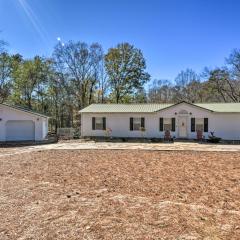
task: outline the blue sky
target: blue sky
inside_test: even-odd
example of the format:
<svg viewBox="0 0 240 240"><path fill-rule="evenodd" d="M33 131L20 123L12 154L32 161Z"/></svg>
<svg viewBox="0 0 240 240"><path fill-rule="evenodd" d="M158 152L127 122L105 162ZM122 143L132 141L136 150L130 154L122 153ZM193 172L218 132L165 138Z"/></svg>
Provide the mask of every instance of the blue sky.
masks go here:
<svg viewBox="0 0 240 240"><path fill-rule="evenodd" d="M199 72L206 66L209 67L220 66L224 64L224 60L230 53L233 48L240 48L240 0L234 0L120 0L24 0L0 0L0 37L9 42L9 50L13 53L18 52L25 57L31 57L37 54L48 56L52 53L53 46L57 43L57 37L61 37L62 41L77 40L88 42L100 42L106 50L120 42L129 42L142 49L147 62L147 69L153 78L173 80L180 71L187 68L191 68Z"/></svg>

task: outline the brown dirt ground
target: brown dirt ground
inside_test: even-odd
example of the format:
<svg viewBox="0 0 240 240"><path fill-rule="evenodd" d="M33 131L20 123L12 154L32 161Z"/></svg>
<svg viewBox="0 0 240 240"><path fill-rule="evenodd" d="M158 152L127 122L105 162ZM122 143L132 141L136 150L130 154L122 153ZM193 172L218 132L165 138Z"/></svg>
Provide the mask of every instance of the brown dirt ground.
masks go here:
<svg viewBox="0 0 240 240"><path fill-rule="evenodd" d="M240 153L194 152L167 152L122 150L124 151L102 150L48 150L0 158L0 240L19 239L52 239L147 239L179 239L184 240L204 239L208 240L229 239L240 239Z"/></svg>

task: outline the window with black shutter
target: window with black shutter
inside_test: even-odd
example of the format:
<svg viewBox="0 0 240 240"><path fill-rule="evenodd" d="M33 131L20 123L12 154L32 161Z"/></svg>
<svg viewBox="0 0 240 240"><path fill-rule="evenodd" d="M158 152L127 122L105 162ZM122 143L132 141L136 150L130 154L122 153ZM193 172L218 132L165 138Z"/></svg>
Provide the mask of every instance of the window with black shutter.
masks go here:
<svg viewBox="0 0 240 240"><path fill-rule="evenodd" d="M145 124L145 119L143 118L130 118L130 131L138 131L143 130L140 128L144 128Z"/></svg>
<svg viewBox="0 0 240 240"><path fill-rule="evenodd" d="M92 117L92 130L106 130L106 118L104 117Z"/></svg>

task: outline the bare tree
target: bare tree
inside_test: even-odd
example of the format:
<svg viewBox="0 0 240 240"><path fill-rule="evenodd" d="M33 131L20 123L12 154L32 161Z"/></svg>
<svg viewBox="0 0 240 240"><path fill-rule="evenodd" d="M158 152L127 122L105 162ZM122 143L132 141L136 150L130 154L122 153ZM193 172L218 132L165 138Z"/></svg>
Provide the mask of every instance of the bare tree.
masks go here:
<svg viewBox="0 0 240 240"><path fill-rule="evenodd" d="M200 84L200 78L197 73L196 73L191 69L186 69L185 71L181 71L175 79L175 99L178 101L183 101L194 102L198 100L196 96L196 91L193 90L197 90Z"/></svg>
<svg viewBox="0 0 240 240"><path fill-rule="evenodd" d="M224 102L240 102L240 50L236 49L234 49L230 55L226 60L227 65L226 66L221 68L217 68L211 71L210 72L209 77L209 81L210 85L222 98Z"/></svg>
<svg viewBox="0 0 240 240"><path fill-rule="evenodd" d="M149 102L156 102L161 103L172 102L173 100L173 86L169 80L154 80L152 84L150 86L148 92L148 96Z"/></svg>
<svg viewBox="0 0 240 240"><path fill-rule="evenodd" d="M230 69L233 79L239 81L240 79L240 49L234 49L230 55L226 60L227 63L230 68Z"/></svg>
<svg viewBox="0 0 240 240"><path fill-rule="evenodd" d="M105 70L105 66L104 55L103 53L103 59L102 57L98 65L97 74L98 81L96 93L97 93L97 102L100 103L105 103L106 99L106 94L108 93L109 81L108 76Z"/></svg>
<svg viewBox="0 0 240 240"><path fill-rule="evenodd" d="M92 96L94 88L97 82L96 76L96 72L97 66L101 60L102 56L102 49L100 45L96 43L91 45L90 48L86 43L80 42L73 42L71 41L64 45L64 46L60 43L56 46L53 55L57 67L62 73L66 74L73 85L78 108L82 108L88 105L92 100Z"/></svg>
<svg viewBox="0 0 240 240"><path fill-rule="evenodd" d="M101 80L101 64L104 60L104 55L102 47L97 43L90 45L91 58L92 62L92 75L89 80L89 97L88 104L91 104L94 100L94 94L97 89L97 86Z"/></svg>
<svg viewBox="0 0 240 240"><path fill-rule="evenodd" d="M211 71L209 81L211 87L216 90L217 93L220 94L225 103L230 101L233 102L240 102L240 87L239 80L236 80L231 78L231 73L225 68L221 68L223 69L216 69Z"/></svg>

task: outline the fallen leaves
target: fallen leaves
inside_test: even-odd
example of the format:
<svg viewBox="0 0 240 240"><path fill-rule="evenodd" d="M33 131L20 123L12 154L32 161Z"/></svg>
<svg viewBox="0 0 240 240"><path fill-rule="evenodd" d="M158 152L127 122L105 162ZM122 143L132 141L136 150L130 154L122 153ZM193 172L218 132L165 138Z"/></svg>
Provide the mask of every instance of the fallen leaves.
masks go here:
<svg viewBox="0 0 240 240"><path fill-rule="evenodd" d="M53 150L9 156L0 160L0 239L84 239L240 239L240 230L239 226L240 218L240 153L212 152L188 152L119 150Z"/></svg>

